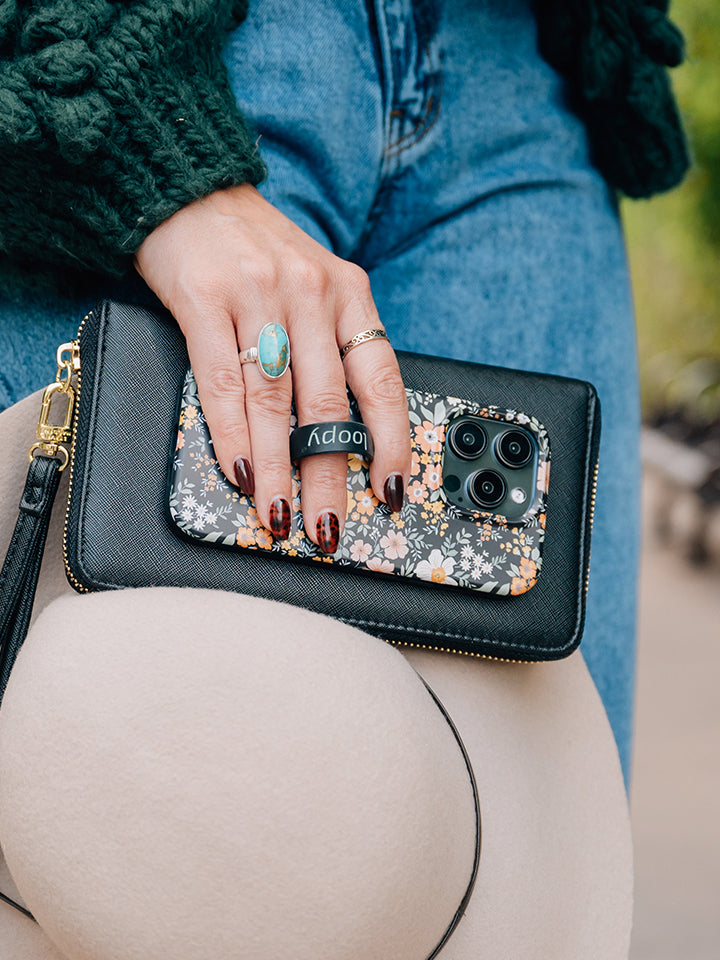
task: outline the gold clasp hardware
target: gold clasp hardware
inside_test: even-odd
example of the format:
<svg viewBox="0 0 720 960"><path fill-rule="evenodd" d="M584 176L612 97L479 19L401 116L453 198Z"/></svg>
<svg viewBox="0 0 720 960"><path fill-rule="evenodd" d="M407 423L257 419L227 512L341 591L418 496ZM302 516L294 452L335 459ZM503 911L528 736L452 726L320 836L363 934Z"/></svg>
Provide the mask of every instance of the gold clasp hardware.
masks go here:
<svg viewBox="0 0 720 960"><path fill-rule="evenodd" d="M57 360L58 372L56 376L56 382L65 379L69 379L80 370L79 340L75 340L60 345L57 350L56 356Z"/></svg>
<svg viewBox="0 0 720 960"><path fill-rule="evenodd" d="M61 461L60 471L64 469L69 461L69 452L66 445L71 441L75 398L73 383L73 375L79 368L79 353L77 341L60 345L57 355L58 368L55 381L46 387L43 393L40 415L36 431L36 441L28 452L28 459L32 460L35 454L40 451L48 456L60 456ZM64 422L60 424L50 423L50 415L53 398L59 394L65 395L65 405Z"/></svg>

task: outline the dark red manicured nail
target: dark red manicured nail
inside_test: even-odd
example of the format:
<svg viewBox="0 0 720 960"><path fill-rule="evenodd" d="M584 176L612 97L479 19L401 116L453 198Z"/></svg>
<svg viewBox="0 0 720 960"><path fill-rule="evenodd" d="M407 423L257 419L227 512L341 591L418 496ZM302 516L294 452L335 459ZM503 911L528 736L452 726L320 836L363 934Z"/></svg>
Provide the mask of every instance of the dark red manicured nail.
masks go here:
<svg viewBox="0 0 720 960"><path fill-rule="evenodd" d="M394 473L389 475L385 482L384 488L384 492L387 505L393 513L401 511L404 502L405 488L403 477L401 473Z"/></svg>
<svg viewBox="0 0 720 960"><path fill-rule="evenodd" d="M330 511L324 511L319 516L316 525L316 534L319 547L325 554L332 554L337 550L340 536L340 530L339 521L337 515Z"/></svg>
<svg viewBox="0 0 720 960"><path fill-rule="evenodd" d="M290 505L286 499L278 497L271 502L269 513L270 523L270 527L273 537L278 540L286 540L290 534L292 518Z"/></svg>
<svg viewBox="0 0 720 960"><path fill-rule="evenodd" d="M238 456L233 463L236 483L242 493L248 496L253 496L255 487L254 478L254 473L250 462L246 457Z"/></svg>

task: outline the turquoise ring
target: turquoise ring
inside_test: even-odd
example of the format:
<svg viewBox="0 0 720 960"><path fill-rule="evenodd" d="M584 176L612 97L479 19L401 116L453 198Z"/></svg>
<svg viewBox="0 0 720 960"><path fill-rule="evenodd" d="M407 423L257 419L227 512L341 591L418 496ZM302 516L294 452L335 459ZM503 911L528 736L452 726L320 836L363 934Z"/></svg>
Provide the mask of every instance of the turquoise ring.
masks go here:
<svg viewBox="0 0 720 960"><path fill-rule="evenodd" d="M259 371L263 378L270 381L277 380L285 374L289 366L290 360L290 345L288 333L280 323L272 322L264 325L258 335L257 345L240 350L239 359L241 364L250 363L256 363Z"/></svg>

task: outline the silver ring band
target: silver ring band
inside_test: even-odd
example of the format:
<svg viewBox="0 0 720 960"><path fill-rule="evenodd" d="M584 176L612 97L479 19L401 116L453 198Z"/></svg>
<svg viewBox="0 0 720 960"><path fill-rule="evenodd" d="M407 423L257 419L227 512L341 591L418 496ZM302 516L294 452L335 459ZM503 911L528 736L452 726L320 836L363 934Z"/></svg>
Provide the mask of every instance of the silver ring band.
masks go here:
<svg viewBox="0 0 720 960"><path fill-rule="evenodd" d="M252 362L257 362L258 350L256 346L253 346L240 351L239 354L239 360L241 364Z"/></svg>
<svg viewBox="0 0 720 960"><path fill-rule="evenodd" d="M350 351L355 347L364 343L379 339L389 341L388 335L384 329L369 329L359 333L349 340L340 350L340 356L342 361Z"/></svg>

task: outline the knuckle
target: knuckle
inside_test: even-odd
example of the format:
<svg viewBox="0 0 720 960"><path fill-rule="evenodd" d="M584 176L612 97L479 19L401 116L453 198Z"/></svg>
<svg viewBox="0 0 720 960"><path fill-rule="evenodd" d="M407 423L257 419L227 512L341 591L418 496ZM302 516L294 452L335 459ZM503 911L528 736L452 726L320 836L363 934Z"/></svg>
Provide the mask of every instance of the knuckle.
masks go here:
<svg viewBox="0 0 720 960"><path fill-rule="evenodd" d="M246 275L255 285L263 290L271 290L277 287L279 278L277 265L271 257L257 254L253 257L252 261L247 264L245 268Z"/></svg>
<svg viewBox="0 0 720 960"><path fill-rule="evenodd" d="M347 397L344 391L338 392L328 390L316 393L308 400L306 413L310 418L310 422L320 422L346 419L349 412Z"/></svg>
<svg viewBox="0 0 720 960"><path fill-rule="evenodd" d="M222 273L204 271L199 274L184 275L178 282L174 299L185 306L186 311L192 314L214 313L218 308L224 311L231 300L232 286L230 279Z"/></svg>
<svg viewBox="0 0 720 960"><path fill-rule="evenodd" d="M344 520L347 497L347 456L335 453L318 455L304 459L300 466L302 482L302 509L311 515L322 509L332 508Z"/></svg>
<svg viewBox="0 0 720 960"><path fill-rule="evenodd" d="M232 467L233 458L240 451L248 448L248 439L243 433L238 431L237 425L229 421L222 419L211 425L211 434L216 455L224 472L229 478L233 475L227 471Z"/></svg>
<svg viewBox="0 0 720 960"><path fill-rule="evenodd" d="M277 389L277 385L270 385L270 390L263 384L255 391L248 391L248 409L252 408L253 415L259 420L275 422L279 420L289 421L291 405L291 396L289 392Z"/></svg>
<svg viewBox="0 0 720 960"><path fill-rule="evenodd" d="M245 392L244 382L241 369L237 366L219 362L215 362L208 365L204 373L201 392L215 401L221 402L230 400L239 402L243 399Z"/></svg>
<svg viewBox="0 0 720 960"><path fill-rule="evenodd" d="M323 299L327 296L330 284L330 276L322 263L317 260L305 257L294 257L288 264L290 278L295 288L301 291L306 295L319 299Z"/></svg>
<svg viewBox="0 0 720 960"><path fill-rule="evenodd" d="M315 502L333 505L335 501L342 503L346 498L346 483L347 459L344 454L324 454L312 458L312 472L313 498ZM305 460L302 468L307 481L308 471L308 464Z"/></svg>
<svg viewBox="0 0 720 960"><path fill-rule="evenodd" d="M241 452L249 449L249 438L242 422L227 416L221 416L208 422L212 438L214 451L223 472L232 480L233 475L232 470L234 458Z"/></svg>
<svg viewBox="0 0 720 960"><path fill-rule="evenodd" d="M361 266L347 261L343 268L344 280L346 291L355 299L363 300L371 297L370 279L367 273Z"/></svg>
<svg viewBox="0 0 720 960"><path fill-rule="evenodd" d="M394 364L384 364L373 372L372 376L365 379L355 392L356 397L361 406L366 405L374 408L387 409L394 413L407 412L407 399L403 383L398 370Z"/></svg>
<svg viewBox="0 0 720 960"><path fill-rule="evenodd" d="M289 475L290 466L289 453L287 457L272 451L265 451L258 454L254 454L254 465L256 474L261 474L266 486L276 486L279 482L284 484Z"/></svg>

